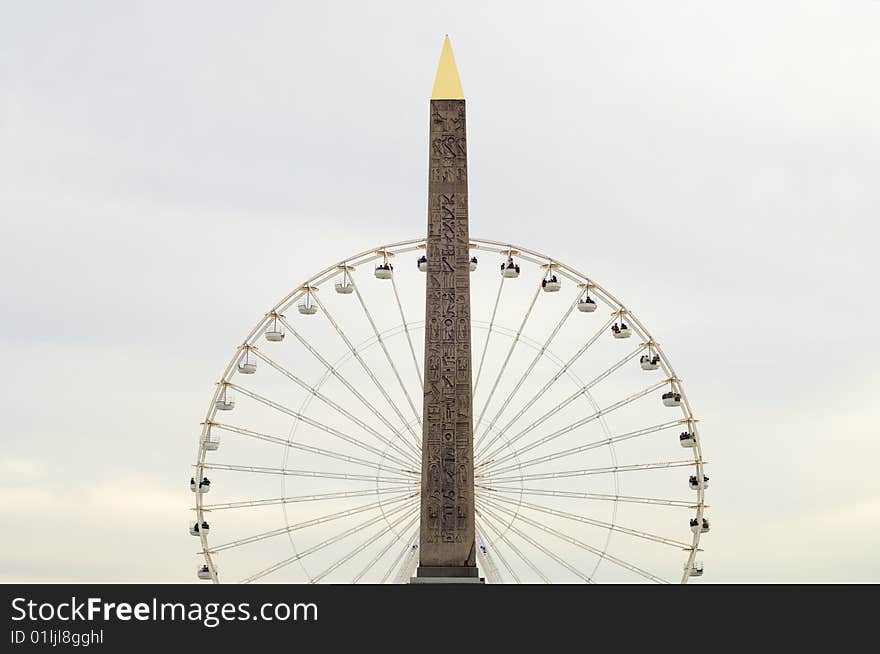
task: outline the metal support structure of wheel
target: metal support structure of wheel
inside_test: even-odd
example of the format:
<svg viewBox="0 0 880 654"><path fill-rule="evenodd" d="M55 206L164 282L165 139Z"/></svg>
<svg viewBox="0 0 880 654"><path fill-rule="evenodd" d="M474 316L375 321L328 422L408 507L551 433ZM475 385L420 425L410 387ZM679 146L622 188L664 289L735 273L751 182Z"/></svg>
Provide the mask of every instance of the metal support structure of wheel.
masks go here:
<svg viewBox="0 0 880 654"><path fill-rule="evenodd" d="M471 288L475 500L478 564L488 583L686 581L702 574L700 540L709 529L704 495L708 484L697 423L681 382L662 348L638 318L605 288L571 267L541 253L506 242L472 239ZM196 503L188 531L200 540L198 578L219 582L406 582L418 562L418 544L425 293L425 238L379 246L347 258L313 275L273 306L245 337L221 375L203 423L191 485Z"/></svg>

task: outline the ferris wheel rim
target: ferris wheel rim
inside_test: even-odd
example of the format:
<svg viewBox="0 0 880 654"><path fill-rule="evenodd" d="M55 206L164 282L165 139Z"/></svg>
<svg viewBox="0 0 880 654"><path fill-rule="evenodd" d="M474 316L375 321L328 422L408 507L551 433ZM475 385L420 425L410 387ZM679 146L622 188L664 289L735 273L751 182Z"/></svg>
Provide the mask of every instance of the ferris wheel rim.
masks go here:
<svg viewBox="0 0 880 654"><path fill-rule="evenodd" d="M607 305L615 309L613 316L624 317L636 334L660 355L660 365L667 377L666 381L681 398L681 407L684 418L694 436L693 458L697 476L702 476L705 463L696 419L681 380L677 375L668 357L639 318L602 285L573 267L538 251L508 242L471 237L470 242L473 249L503 254L515 251L521 259L547 268L580 285L586 285L586 292L592 292ZM342 269L345 273L375 260L424 248L425 237L381 245L368 249L341 260L313 275L282 298L256 323L230 360L217 385L204 420L197 454L196 473L201 480L205 470L206 453L205 442L217 410L216 402L235 374L242 349L256 348L255 342L268 321L286 311L305 295L320 303L313 293L327 283ZM206 534L202 529L199 534L203 554L213 582L220 583ZM681 582L688 583L689 571L699 550L700 534L698 529L693 535ZM697 519L702 521L705 504L704 490L700 484L696 496ZM199 523L204 521L202 493L196 493L196 513ZM603 561L600 556L597 566Z"/></svg>

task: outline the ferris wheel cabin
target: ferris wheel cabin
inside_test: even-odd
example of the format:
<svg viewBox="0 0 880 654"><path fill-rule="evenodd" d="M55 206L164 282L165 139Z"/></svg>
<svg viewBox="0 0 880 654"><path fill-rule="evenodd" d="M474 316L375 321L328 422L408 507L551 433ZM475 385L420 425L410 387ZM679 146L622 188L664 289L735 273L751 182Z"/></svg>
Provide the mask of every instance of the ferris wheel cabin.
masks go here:
<svg viewBox="0 0 880 654"><path fill-rule="evenodd" d="M642 355L640 358L640 365L643 370L648 371L652 371L658 369L660 360L659 355L655 355L651 356L647 355Z"/></svg>
<svg viewBox="0 0 880 654"><path fill-rule="evenodd" d="M544 292L558 292L561 288L561 283L555 274L545 278L542 282L542 288Z"/></svg>
<svg viewBox="0 0 880 654"><path fill-rule="evenodd" d="M670 407L677 407L681 406L681 394L673 391L669 391L662 394L661 398L665 406Z"/></svg>
<svg viewBox="0 0 880 654"><path fill-rule="evenodd" d="M710 531L710 527L708 519L704 518L701 521L695 518L690 520L690 528L694 534L703 533L707 533Z"/></svg>
<svg viewBox="0 0 880 654"><path fill-rule="evenodd" d="M619 339L625 339L631 337L631 330L626 324L621 321L619 325L616 322L611 329L613 337Z"/></svg>
<svg viewBox="0 0 880 654"><path fill-rule="evenodd" d="M215 408L220 411L230 411L234 409L235 405L235 399L232 395L228 394L225 387L224 388L222 393L215 402Z"/></svg>
<svg viewBox="0 0 880 654"><path fill-rule="evenodd" d="M583 312L595 312L597 308L597 303L588 295L578 301L577 307L578 311Z"/></svg>
<svg viewBox="0 0 880 654"><path fill-rule="evenodd" d="M273 312L269 316L273 319L265 331L265 337L267 341L274 342L282 342L285 336L285 333L282 327L279 323L280 318L281 319L285 317L281 315Z"/></svg>
<svg viewBox="0 0 880 654"><path fill-rule="evenodd" d="M709 477L704 475L703 475L701 484L698 476L693 475L689 477L689 486L692 490L707 489L709 486Z"/></svg>
<svg viewBox="0 0 880 654"><path fill-rule="evenodd" d="M244 349L244 353L239 362L237 368L239 373L244 374L254 374L257 369L257 365L255 361L250 360L250 353L251 347L246 345L241 349Z"/></svg>
<svg viewBox="0 0 880 654"><path fill-rule="evenodd" d="M189 526L189 532L191 536L199 537L201 532L207 534L210 528L208 523L204 520L200 525L198 521L193 524Z"/></svg>
<svg viewBox="0 0 880 654"><path fill-rule="evenodd" d="M392 264L385 262L387 263L379 264L375 269L374 274L376 278L386 280L391 279L393 274L393 268Z"/></svg>
<svg viewBox="0 0 880 654"><path fill-rule="evenodd" d="M512 256L508 256L507 261L501 264L501 275L505 278L518 278L520 274L520 266L515 263Z"/></svg>
<svg viewBox="0 0 880 654"><path fill-rule="evenodd" d="M699 577L703 575L703 562L695 562L693 566L686 568L688 577Z"/></svg>

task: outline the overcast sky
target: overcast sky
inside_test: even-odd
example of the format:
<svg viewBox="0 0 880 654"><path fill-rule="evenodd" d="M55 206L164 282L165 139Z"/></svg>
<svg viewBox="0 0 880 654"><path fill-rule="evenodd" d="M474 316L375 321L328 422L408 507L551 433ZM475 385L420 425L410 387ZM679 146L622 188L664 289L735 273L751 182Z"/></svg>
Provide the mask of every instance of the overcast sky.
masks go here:
<svg viewBox="0 0 880 654"><path fill-rule="evenodd" d="M468 104L471 234L532 246L589 273L635 309L672 356L702 423L705 457L711 462L713 532L703 555L710 581L880 581L880 494L876 482L880 443L880 379L871 332L876 321L880 198L880 2L865 0L704 2L416 2L1 2L0 7L0 298L0 356L4 362L0 470L0 580L192 581L194 541L183 530L192 500L187 484L201 420L216 378L242 337L268 307L311 272L372 245L423 236L425 226L428 101L444 33L451 36Z"/></svg>

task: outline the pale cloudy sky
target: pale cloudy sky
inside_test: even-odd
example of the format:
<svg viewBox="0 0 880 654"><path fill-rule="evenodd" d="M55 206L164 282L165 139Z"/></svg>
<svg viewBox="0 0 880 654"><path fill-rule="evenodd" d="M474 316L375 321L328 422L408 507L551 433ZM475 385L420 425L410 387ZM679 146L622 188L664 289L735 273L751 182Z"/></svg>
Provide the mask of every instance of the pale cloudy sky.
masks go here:
<svg viewBox="0 0 880 654"><path fill-rule="evenodd" d="M876 482L880 443L880 380L870 333L876 321L880 198L880 3L867 0L706 2L359 2L0 2L0 286L4 405L0 465L0 580L191 581L196 547L184 529L192 499L187 486L201 419L218 375L242 337L267 308L304 277L354 251L424 234L428 98L443 35L450 33L468 100L471 234L532 246L595 276L641 316L670 354L702 422L706 458L711 462L713 532L705 542L706 581L880 581L880 494Z"/></svg>

